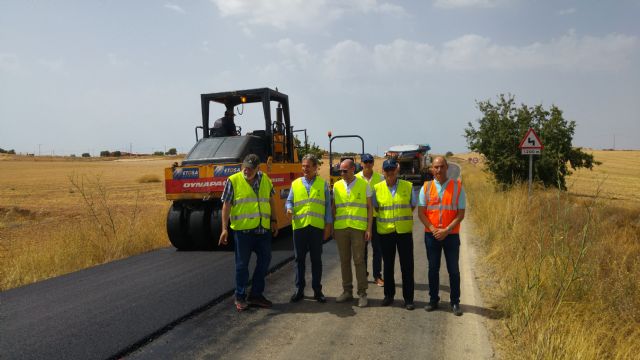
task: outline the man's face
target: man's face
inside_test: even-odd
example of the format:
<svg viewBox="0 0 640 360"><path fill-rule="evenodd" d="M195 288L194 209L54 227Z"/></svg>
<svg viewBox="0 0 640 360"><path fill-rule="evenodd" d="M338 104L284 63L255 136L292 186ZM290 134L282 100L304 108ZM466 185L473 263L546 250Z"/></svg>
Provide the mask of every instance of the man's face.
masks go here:
<svg viewBox="0 0 640 360"><path fill-rule="evenodd" d="M257 169L245 166L242 171L245 178L245 179L250 181L253 180L257 172Z"/></svg>
<svg viewBox="0 0 640 360"><path fill-rule="evenodd" d="M370 161L363 161L362 163L363 169L368 171L373 169L374 163L374 161L372 160Z"/></svg>
<svg viewBox="0 0 640 360"><path fill-rule="evenodd" d="M340 165L340 170L342 178L346 180L352 180L354 175L354 171L355 167L351 166L348 162L342 162Z"/></svg>
<svg viewBox="0 0 640 360"><path fill-rule="evenodd" d="M314 166L312 161L306 159L302 161L302 171L305 177L312 177L316 175L317 171L317 166Z"/></svg>
<svg viewBox="0 0 640 360"><path fill-rule="evenodd" d="M436 158L432 164L433 174L436 179L440 182L447 179L446 178L448 166L442 158Z"/></svg>
<svg viewBox="0 0 640 360"><path fill-rule="evenodd" d="M397 166L396 168L390 169L386 169L384 170L385 176L389 183L394 183L397 177L398 172L399 170Z"/></svg>

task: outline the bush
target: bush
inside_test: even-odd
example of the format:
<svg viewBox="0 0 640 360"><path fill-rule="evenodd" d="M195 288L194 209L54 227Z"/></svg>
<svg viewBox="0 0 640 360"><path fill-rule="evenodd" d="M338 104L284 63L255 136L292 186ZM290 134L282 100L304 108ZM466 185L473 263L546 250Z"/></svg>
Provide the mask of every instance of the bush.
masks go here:
<svg viewBox="0 0 640 360"><path fill-rule="evenodd" d="M158 156L164 156L164 152L160 151L155 151L153 154L153 155Z"/></svg>
<svg viewBox="0 0 640 360"><path fill-rule="evenodd" d="M100 157L107 157L111 156L111 154L108 150L104 150L100 152Z"/></svg>
<svg viewBox="0 0 640 360"><path fill-rule="evenodd" d="M445 157L450 157L454 155L451 151L447 151L449 152L446 152Z"/></svg>
<svg viewBox="0 0 640 360"><path fill-rule="evenodd" d="M88 153L82 153L82 157L84 158L88 158L92 156Z"/></svg>
<svg viewBox="0 0 640 360"><path fill-rule="evenodd" d="M166 155L177 155L177 149L175 148L170 148L166 153Z"/></svg>
<svg viewBox="0 0 640 360"><path fill-rule="evenodd" d="M121 151L114 151L112 154L111 152L112 156L116 157L120 157L122 155Z"/></svg>
<svg viewBox="0 0 640 360"><path fill-rule="evenodd" d="M138 178L137 181L139 183L156 183L161 182L161 180L159 176L151 174L147 174Z"/></svg>

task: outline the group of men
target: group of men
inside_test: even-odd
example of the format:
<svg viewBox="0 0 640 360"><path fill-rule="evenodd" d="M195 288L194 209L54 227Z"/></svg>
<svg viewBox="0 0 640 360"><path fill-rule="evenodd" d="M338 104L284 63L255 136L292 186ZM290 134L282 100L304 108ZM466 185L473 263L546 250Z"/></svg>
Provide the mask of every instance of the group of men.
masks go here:
<svg viewBox="0 0 640 360"><path fill-rule="evenodd" d="M414 310L413 210L418 206L418 216L425 229L424 238L428 261L429 301L424 310L433 311L439 307L439 272L442 252L444 252L450 281L450 302L452 312L458 316L463 315L460 306L460 278L458 262L460 245L459 230L465 211L465 194L460 180L447 178L448 163L444 157L436 157L432 163L434 180L425 182L416 196L411 183L398 178L399 166L395 159L386 159L382 166L384 176L373 171L374 159L369 153L361 156L363 171L355 175L355 162L348 158L338 165L342 179L335 183L331 193L328 183L318 175L319 160L309 153L302 158L303 176L293 181L286 203L286 212L292 222L295 259L295 290L289 301L296 302L304 299L306 254L310 253L312 280L313 298L322 304L327 301L322 291L322 250L324 241L333 236L339 253L343 291L335 300L340 303L353 301L353 267L356 275L358 306L365 308L368 304L367 244L371 242L373 250L373 271L374 283L385 288L382 306L393 305L395 294L394 264L397 250L401 269L404 306L407 310ZM240 312L251 306L270 308L273 304L264 297L265 279L271 257L271 236L277 236L277 219L272 212L275 191L269 177L257 169L260 163L258 156L251 154L244 159L241 171L229 177L222 195L222 231L219 242L222 246L228 243L228 224L234 230L236 271L235 307ZM249 258L252 252L256 252L257 260L250 294L246 294Z"/></svg>

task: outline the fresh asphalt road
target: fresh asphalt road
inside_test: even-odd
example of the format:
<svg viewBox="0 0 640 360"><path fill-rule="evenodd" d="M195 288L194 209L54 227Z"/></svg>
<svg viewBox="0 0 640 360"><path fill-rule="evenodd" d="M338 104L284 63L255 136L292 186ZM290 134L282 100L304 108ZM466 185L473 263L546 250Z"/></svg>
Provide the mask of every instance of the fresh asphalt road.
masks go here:
<svg viewBox="0 0 640 360"><path fill-rule="evenodd" d="M103 359L113 357L197 310L207 306L229 294L234 287L234 257L232 252L179 252L171 248L166 248L40 282L0 293L0 359ZM272 267L292 257L291 236L275 240L272 258Z"/></svg>
<svg viewBox="0 0 640 360"><path fill-rule="evenodd" d="M381 307L383 289L369 283L369 308L357 308L357 302L338 304L335 299L341 292L341 274L335 242L331 241L325 244L323 250L323 288L329 302L320 305L311 298L312 292L308 287L305 300L294 304L287 302L293 291L293 265L288 265L268 276L265 295L275 303L272 309L250 309L242 313L236 313L232 298L226 299L207 310L184 322L128 355L132 359L301 359L485 359L494 357L486 329L486 319L492 312L483 307L475 281L473 269L475 258L474 250L469 241L472 235L468 224L463 225L461 254L462 302L463 316L457 317L450 312L448 302L449 284L443 257L441 275L441 309L429 313L424 310L428 296L426 255L422 228L416 218L414 233L415 295L416 311L403 309L399 265L396 259L396 300L392 307ZM310 265L307 260L307 276L310 271Z"/></svg>

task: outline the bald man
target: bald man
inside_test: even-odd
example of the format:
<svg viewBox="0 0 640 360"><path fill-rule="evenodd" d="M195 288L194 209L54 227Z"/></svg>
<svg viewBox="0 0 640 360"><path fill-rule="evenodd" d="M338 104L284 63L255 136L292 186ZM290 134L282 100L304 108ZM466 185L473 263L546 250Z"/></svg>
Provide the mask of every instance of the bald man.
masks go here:
<svg viewBox="0 0 640 360"><path fill-rule="evenodd" d="M372 232L373 211L372 204L372 191L368 183L364 180L355 176L355 163L350 159L346 159L339 164L342 179L334 184L333 191L333 200L332 208L334 216L334 234L339 254L341 266L343 292L335 301L339 303L353 300L352 260L355 268L357 283L358 298L358 307L366 307L368 303L366 290L368 286L364 256L366 242L371 240Z"/></svg>

